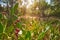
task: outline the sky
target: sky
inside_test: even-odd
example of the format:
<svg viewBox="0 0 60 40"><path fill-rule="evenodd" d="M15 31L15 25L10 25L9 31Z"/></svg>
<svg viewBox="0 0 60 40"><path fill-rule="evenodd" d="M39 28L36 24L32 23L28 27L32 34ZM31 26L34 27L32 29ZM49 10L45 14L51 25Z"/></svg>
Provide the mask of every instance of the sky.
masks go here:
<svg viewBox="0 0 60 40"><path fill-rule="evenodd" d="M1 2L1 0L0 1L1 6L2 5L7 5L5 3ZM46 3L47 1L49 5L50 4L50 0L46 0Z"/></svg>
<svg viewBox="0 0 60 40"><path fill-rule="evenodd" d="M0 1L1 6L3 7L4 4L4 6L8 5Z"/></svg>
<svg viewBox="0 0 60 40"><path fill-rule="evenodd" d="M47 1L49 5L50 4L50 0L46 0L46 3Z"/></svg>

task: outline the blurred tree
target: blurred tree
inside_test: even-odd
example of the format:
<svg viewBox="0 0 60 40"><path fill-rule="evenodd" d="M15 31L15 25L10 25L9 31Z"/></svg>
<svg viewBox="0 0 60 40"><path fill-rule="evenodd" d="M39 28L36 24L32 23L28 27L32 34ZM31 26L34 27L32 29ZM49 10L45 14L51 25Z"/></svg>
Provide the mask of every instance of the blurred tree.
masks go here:
<svg viewBox="0 0 60 40"><path fill-rule="evenodd" d="M54 1L51 0L51 4L54 4L52 5L51 6L52 11L55 11L51 13L53 14L50 15L60 18L60 0L52 0Z"/></svg>
<svg viewBox="0 0 60 40"><path fill-rule="evenodd" d="M0 11L1 13L4 9L0 4Z"/></svg>
<svg viewBox="0 0 60 40"><path fill-rule="evenodd" d="M39 1L39 5L40 15L41 17L45 17L44 11L48 8L47 6L47 2L46 4L45 0L41 0Z"/></svg>

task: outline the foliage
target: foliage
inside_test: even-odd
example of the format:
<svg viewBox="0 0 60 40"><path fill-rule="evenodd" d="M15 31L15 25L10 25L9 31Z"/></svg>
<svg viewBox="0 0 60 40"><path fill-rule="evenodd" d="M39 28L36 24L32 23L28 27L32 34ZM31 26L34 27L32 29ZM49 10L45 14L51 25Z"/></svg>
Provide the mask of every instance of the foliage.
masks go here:
<svg viewBox="0 0 60 40"><path fill-rule="evenodd" d="M55 17L54 18L51 15L53 15L54 14L55 15L55 13L57 14L57 13L60 13L60 9L58 8L58 6L54 6L53 7L51 5L48 5L47 3L45 3L45 1L41 1L41 3L38 5L39 6L39 10L38 10L39 12L37 12L36 10L32 10L32 13L36 13L36 12L39 13L38 15L40 15L41 13L42 15L44 14L45 15L47 16L47 20L45 20L43 19L43 20L40 20L40 17L39 18L36 18L36 17L32 16L31 17L27 15L27 17L25 18L25 15L21 17L21 15L19 16L19 13L17 12L17 9L18 9L18 3L9 10L9 15L7 15L7 13L0 13L0 40L60 40L59 36L60 37L60 19L56 19ZM28 12L30 10L30 12L33 7L31 9L28 10L26 9L27 10L27 13L30 13ZM22 13L24 13L24 11L25 9L22 10ZM54 8L56 8L56 10ZM17 15L16 13L18 13ZM35 11L33 12L33 11ZM42 13L44 13L42 14ZM47 13L45 14L45 13ZM37 5L36 5L37 6ZM23 7L24 8L24 7ZM35 8L34 8L35 9ZM47 15L48 15L48 16ZM30 18L29 18L30 17ZM45 19L46 19L46 18Z"/></svg>

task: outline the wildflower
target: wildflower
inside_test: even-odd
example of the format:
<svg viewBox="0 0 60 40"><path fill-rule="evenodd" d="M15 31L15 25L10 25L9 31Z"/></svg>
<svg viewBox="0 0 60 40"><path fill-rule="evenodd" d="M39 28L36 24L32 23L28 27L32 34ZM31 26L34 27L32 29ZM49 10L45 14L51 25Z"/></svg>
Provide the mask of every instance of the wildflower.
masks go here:
<svg viewBox="0 0 60 40"><path fill-rule="evenodd" d="M18 38L18 32L20 31L17 27L15 30L15 34Z"/></svg>
<svg viewBox="0 0 60 40"><path fill-rule="evenodd" d="M21 30L17 33L21 35L22 34L22 30Z"/></svg>
<svg viewBox="0 0 60 40"><path fill-rule="evenodd" d="M21 21L17 19L13 24L14 24L14 26L19 22Z"/></svg>
<svg viewBox="0 0 60 40"><path fill-rule="evenodd" d="M19 18L18 20L17 18L16 22L20 22Z"/></svg>
<svg viewBox="0 0 60 40"><path fill-rule="evenodd" d="M48 27L50 26L46 27L46 31L50 28Z"/></svg>
<svg viewBox="0 0 60 40"><path fill-rule="evenodd" d="M44 32L44 29L42 29L42 32Z"/></svg>

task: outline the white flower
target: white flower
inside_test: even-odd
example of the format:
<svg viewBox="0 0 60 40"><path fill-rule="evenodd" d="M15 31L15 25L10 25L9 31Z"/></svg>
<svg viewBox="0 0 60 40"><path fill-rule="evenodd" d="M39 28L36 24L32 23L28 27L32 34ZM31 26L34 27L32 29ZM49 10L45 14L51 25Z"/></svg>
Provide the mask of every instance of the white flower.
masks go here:
<svg viewBox="0 0 60 40"><path fill-rule="evenodd" d="M42 31L43 32L44 32L43 28Z"/></svg>
<svg viewBox="0 0 60 40"><path fill-rule="evenodd" d="M20 36L22 34L22 30L21 29L18 33Z"/></svg>
<svg viewBox="0 0 60 40"><path fill-rule="evenodd" d="M47 31L49 29L49 25L46 29Z"/></svg>

